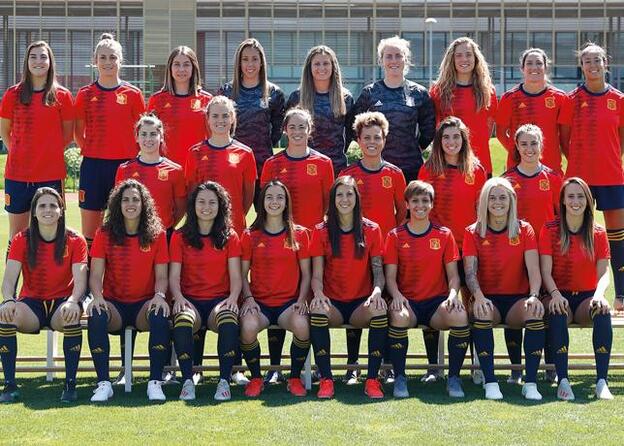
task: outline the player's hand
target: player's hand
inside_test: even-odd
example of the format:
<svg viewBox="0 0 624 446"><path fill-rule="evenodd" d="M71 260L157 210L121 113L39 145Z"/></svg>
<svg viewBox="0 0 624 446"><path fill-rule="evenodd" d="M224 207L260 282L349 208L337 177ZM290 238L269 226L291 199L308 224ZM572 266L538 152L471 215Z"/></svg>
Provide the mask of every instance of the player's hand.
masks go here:
<svg viewBox="0 0 624 446"><path fill-rule="evenodd" d="M173 300L173 309L172 307L173 314L177 314L183 312L188 309L190 310L192 308L190 303L187 299L182 296L178 297L174 297Z"/></svg>
<svg viewBox="0 0 624 446"><path fill-rule="evenodd" d="M402 295L393 298L391 302L390 301L389 309L390 311L401 312L404 310L402 309L407 309L408 303L407 299Z"/></svg>
<svg viewBox="0 0 624 446"><path fill-rule="evenodd" d="M60 308L61 316L65 325L75 325L79 323L82 312L82 308L79 302L68 300L62 304Z"/></svg>
<svg viewBox="0 0 624 446"><path fill-rule="evenodd" d="M156 316L161 309L163 317L167 318L170 313L170 309L168 304L163 297L159 295L155 295L151 300L148 307L148 312L153 310Z"/></svg>
<svg viewBox="0 0 624 446"><path fill-rule="evenodd" d="M249 297L245 299L244 300L241 309L241 314L240 312L241 317L246 315L249 314L254 314L254 313L258 314L260 310L259 306L253 297Z"/></svg>
<svg viewBox="0 0 624 446"><path fill-rule="evenodd" d="M99 316L103 312L108 312L108 303L102 298L93 298L89 304L87 305L86 312L88 316L93 316L95 311Z"/></svg>
<svg viewBox="0 0 624 446"><path fill-rule="evenodd" d="M596 295L591 299L590 304L590 308L595 309L601 314L608 314L610 311L610 307L606 299L602 296L596 296Z"/></svg>
<svg viewBox="0 0 624 446"><path fill-rule="evenodd" d="M552 298L549 304L549 312L552 314L563 314L568 315L570 310L568 300L557 290L551 294Z"/></svg>
<svg viewBox="0 0 624 446"><path fill-rule="evenodd" d="M473 313L477 319L481 319L486 320L490 318L493 311L493 306L492 301L484 297L476 298L473 303Z"/></svg>
<svg viewBox="0 0 624 446"><path fill-rule="evenodd" d="M538 319L542 319L544 315L544 307L541 301L537 297L533 296L526 299L524 304L525 310L529 313L532 318Z"/></svg>
<svg viewBox="0 0 624 446"><path fill-rule="evenodd" d="M624 297L620 296L616 296L614 299L613 306L615 312L618 313L624 313Z"/></svg>
<svg viewBox="0 0 624 446"><path fill-rule="evenodd" d="M229 297L223 301L223 304L221 308L223 310L228 310L236 314L240 313L239 312L238 299L237 297Z"/></svg>
<svg viewBox="0 0 624 446"><path fill-rule="evenodd" d="M364 307L370 307L377 310L383 310L387 311L388 307L386 302L383 298L380 292L375 291L370 295L364 303Z"/></svg>
<svg viewBox="0 0 624 446"><path fill-rule="evenodd" d="M323 313L327 313L329 311L331 303L329 298L323 294L319 294L313 298L310 304L310 312L312 313L316 311L319 311Z"/></svg>
<svg viewBox="0 0 624 446"><path fill-rule="evenodd" d="M16 310L16 304L15 300L9 300L4 302L0 306L0 322L7 324L13 324L15 316Z"/></svg>
<svg viewBox="0 0 624 446"><path fill-rule="evenodd" d="M308 314L308 307L306 299L305 298L303 299L298 299L294 305L292 307L293 311L294 311L298 314L304 316Z"/></svg>
<svg viewBox="0 0 624 446"><path fill-rule="evenodd" d="M444 308L450 313L454 311L461 312L461 311L465 311L465 308L460 298L456 295L454 296L450 296L443 302L442 303L443 308Z"/></svg>

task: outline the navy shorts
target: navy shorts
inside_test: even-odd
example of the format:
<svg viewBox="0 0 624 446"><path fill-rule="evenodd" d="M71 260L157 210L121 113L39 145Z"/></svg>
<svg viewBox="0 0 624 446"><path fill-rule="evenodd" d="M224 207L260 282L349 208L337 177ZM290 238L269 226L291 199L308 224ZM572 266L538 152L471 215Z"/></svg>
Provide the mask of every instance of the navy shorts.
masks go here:
<svg viewBox="0 0 624 446"><path fill-rule="evenodd" d="M79 203L80 208L88 210L100 211L106 208L109 196L113 188L116 174L118 166L128 160L124 159L118 160L98 159L85 157L82 162L80 170Z"/></svg>
<svg viewBox="0 0 624 446"><path fill-rule="evenodd" d="M106 299L107 303L113 305L119 313L121 317L121 328L119 332L111 332L114 334L123 333L126 327L131 326L136 327L136 322L140 311L144 305L149 299L144 299L136 302L128 303Z"/></svg>
<svg viewBox="0 0 624 446"><path fill-rule="evenodd" d="M35 314L39 321L40 329L46 327L51 328L51 320L57 310L68 298L68 297L49 300L44 300L33 298L20 298L18 301L28 306L31 311ZM40 331L38 329L36 333Z"/></svg>
<svg viewBox="0 0 624 446"><path fill-rule="evenodd" d="M624 185L614 185L612 186L590 186L591 191L596 203L597 210L611 210L624 208Z"/></svg>
<svg viewBox="0 0 624 446"><path fill-rule="evenodd" d="M269 321L270 325L278 325L278 320L282 313L288 309L291 306L296 303L297 299L293 299L283 305L274 307L270 306L257 302L260 308L261 313L266 316Z"/></svg>
<svg viewBox="0 0 624 446"><path fill-rule="evenodd" d="M40 187L50 187L58 191L63 197L63 184L62 180L58 180L41 182L25 182L5 179L5 209L8 213L15 214L19 214L30 211L31 203L35 193Z"/></svg>
<svg viewBox="0 0 624 446"><path fill-rule="evenodd" d="M226 299L226 297L223 297L211 299L198 299L186 297L189 302L191 302L197 311L200 317L200 326L204 328L208 328L208 320L210 315L216 306Z"/></svg>
<svg viewBox="0 0 624 446"><path fill-rule="evenodd" d="M339 311L342 316L343 320L343 324L350 324L350 319L353 313L368 297L363 297L347 302L330 299L333 306Z"/></svg>
<svg viewBox="0 0 624 446"><path fill-rule="evenodd" d="M519 301L527 298L527 296L507 295L490 295L486 297L492 302L494 306L499 312L501 316L501 321L503 324L506 323L506 319L509 312L515 303Z"/></svg>
<svg viewBox="0 0 624 446"><path fill-rule="evenodd" d="M458 273L460 281L460 287L465 287L467 286L465 278L465 273L462 255L460 251L460 259L456 262L457 264Z"/></svg>
<svg viewBox="0 0 624 446"><path fill-rule="evenodd" d="M426 326L430 327L430 322L432 317L435 313L440 305L447 299L447 296L438 296L422 301L418 301L408 300L410 306L416 317L417 322L418 326Z"/></svg>
<svg viewBox="0 0 624 446"><path fill-rule="evenodd" d="M572 315L574 316L581 303L587 299L591 299L594 295L595 290L576 292L567 291L561 290L561 293L568 301Z"/></svg>

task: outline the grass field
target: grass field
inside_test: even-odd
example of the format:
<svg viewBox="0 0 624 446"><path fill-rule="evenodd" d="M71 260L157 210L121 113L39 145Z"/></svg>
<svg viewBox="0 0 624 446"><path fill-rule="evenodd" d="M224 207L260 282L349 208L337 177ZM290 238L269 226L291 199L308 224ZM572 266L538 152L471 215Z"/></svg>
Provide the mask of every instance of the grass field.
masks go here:
<svg viewBox="0 0 624 446"><path fill-rule="evenodd" d="M466 399L453 402L447 397L443 383L421 384L415 371L409 378L410 399L393 401L390 387L386 385L387 399L371 403L363 394L363 385L348 387L337 383L336 398L330 401L317 401L313 394L303 399L290 398L283 386L268 387L258 400L245 399L240 388L233 387L233 400L217 405L212 399L216 383L214 377L197 389L198 400L191 405L178 401L179 386L164 386L169 401L160 405L149 404L145 395L147 375L139 373L133 394L124 394L120 387L111 403L96 407L88 402L96 378L91 374L79 374L79 404L65 407L58 401L63 379L48 384L42 375L19 375L23 401L9 406L0 406L0 444L72 444L81 443L136 444L285 444L384 444L423 443L429 445L468 444L536 444L621 445L624 440L622 425L624 406L624 371L614 371L610 377L610 387L615 396L615 401L596 401L593 397L594 373L580 372L572 374L571 379L577 400L571 403L558 402L555 388L539 382L544 401L527 404L520 395L520 387L503 384L508 372L500 370L498 374L505 400L501 402L484 401L482 389L470 383L468 372L463 373ZM20 352L23 356L44 354L45 340L43 335L20 335L19 340ZM591 352L591 330L571 330L571 352ZM74 227L80 227L75 195L69 195L68 222ZM420 331L412 330L410 337L410 352L424 352ZM502 172L503 152L493 139L495 173ZM615 331L613 352L624 353L624 330ZM334 352L344 351L344 333L333 330ZM0 240L7 240L6 216L0 220ZM146 334L140 334L137 353L146 353ZM504 352L502 331L496 330L497 352ZM215 352L216 336L210 334L206 343L208 352ZM88 355L85 335L83 355ZM266 353L265 338L260 342ZM365 334L361 350L366 347ZM90 359L82 363L90 366Z"/></svg>

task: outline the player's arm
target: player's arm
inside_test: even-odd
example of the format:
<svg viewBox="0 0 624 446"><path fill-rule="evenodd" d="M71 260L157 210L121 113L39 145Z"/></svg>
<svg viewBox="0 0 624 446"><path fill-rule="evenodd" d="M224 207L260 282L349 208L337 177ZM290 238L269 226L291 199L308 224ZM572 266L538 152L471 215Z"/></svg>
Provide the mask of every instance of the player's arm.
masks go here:
<svg viewBox="0 0 624 446"><path fill-rule="evenodd" d="M530 292L529 296L525 303L525 307L529 308L532 315L541 319L544 314L544 309L539 297L540 290L542 283L542 279L540 271L539 256L537 249L529 249L524 252L524 258L529 280Z"/></svg>
<svg viewBox="0 0 624 446"><path fill-rule="evenodd" d="M181 274L182 264L179 262L171 262L169 266L169 289L172 296L173 309L173 313L176 314L182 311L186 308L190 308L190 304L181 292Z"/></svg>
<svg viewBox="0 0 624 446"><path fill-rule="evenodd" d="M445 270L448 281L449 292L448 296L446 300L446 309L450 312L454 310L464 310L463 304L459 296L460 280L457 263L457 260L455 260L445 264Z"/></svg>
<svg viewBox="0 0 624 446"><path fill-rule="evenodd" d="M619 128L620 145L621 155L623 159L624 157L624 126L623 126Z"/></svg>
<svg viewBox="0 0 624 446"><path fill-rule="evenodd" d="M2 292L4 299L3 303L0 306L0 322L10 324L14 324L15 310L16 307L15 302L15 292L18 280L22 267L22 263L16 260L9 259L5 266L5 272L2 284Z"/></svg>
<svg viewBox="0 0 624 446"><path fill-rule="evenodd" d="M100 315L102 311L106 311L108 307L103 295L103 280L105 268L105 259L103 258L91 257L91 266L89 272L89 286L93 299L87 307L86 312L90 317L93 313L94 308Z"/></svg>
<svg viewBox="0 0 624 446"><path fill-rule="evenodd" d="M499 121L496 125L496 136L499 141L507 151L507 152L512 153L514 148L513 139L508 135L509 130L508 126L503 125Z"/></svg>
<svg viewBox="0 0 624 446"><path fill-rule="evenodd" d="M85 132L85 121L81 119L76 119L74 129L74 139L80 148L84 147L86 143Z"/></svg>
<svg viewBox="0 0 624 446"><path fill-rule="evenodd" d="M383 263L382 256L373 256L371 259L371 265L373 277L373 290L366 302L365 305L369 305L379 310L387 310L387 305L382 296L382 291L385 286L385 277L383 271Z"/></svg>
<svg viewBox="0 0 624 446"><path fill-rule="evenodd" d="M154 295L149 304L149 308L154 310L155 314L162 310L163 317L168 317L170 313L170 308L166 301L166 294L168 282L168 263L158 263L154 265L155 280L154 289Z"/></svg>
<svg viewBox="0 0 624 446"><path fill-rule="evenodd" d="M227 299L228 303L227 308L237 313L238 311L238 300L240 296L243 282L241 268L241 257L230 257L228 260L228 272L230 284L230 293Z"/></svg>
<svg viewBox="0 0 624 446"><path fill-rule="evenodd" d="M569 304L566 298L559 291L552 275L552 267L553 265L552 256L548 254L540 254L540 268L543 286L543 287L551 298L549 304L549 312L557 314L568 314L569 308Z"/></svg>
<svg viewBox="0 0 624 446"><path fill-rule="evenodd" d="M591 301L592 308L596 308L600 313L605 314L609 312L610 308L608 303L604 296L608 287L610 282L609 265L609 259L598 259L596 263L596 271L598 280L595 293Z"/></svg>
<svg viewBox="0 0 624 446"><path fill-rule="evenodd" d="M251 290L249 280L248 281L250 266L250 260L242 260L241 265L242 289L243 298L243 302L241 308L240 315L243 316L248 313L259 313L259 307L254 298Z"/></svg>
<svg viewBox="0 0 624 446"><path fill-rule="evenodd" d="M255 181L243 181L243 206L245 215L247 214L253 202L255 187Z"/></svg>
<svg viewBox="0 0 624 446"><path fill-rule="evenodd" d="M399 289L398 284L396 278L397 278L398 264L385 264L385 271L386 289L389 293L392 298L392 302L390 304L389 309L395 311L400 311L407 306L407 300L404 296Z"/></svg>
<svg viewBox="0 0 624 446"><path fill-rule="evenodd" d="M87 264L81 262L72 264L72 269L73 285L72 294L68 300L74 302L79 303L82 299L85 294L87 287L87 276L88 278L87 269Z"/></svg>
<svg viewBox="0 0 624 446"><path fill-rule="evenodd" d="M475 256L465 256L463 260L467 287L474 298L473 307L473 312L477 318L486 318L488 313L494 309L491 301L485 297L480 287L478 279L478 258Z"/></svg>
<svg viewBox="0 0 624 446"><path fill-rule="evenodd" d="M324 303L329 301L328 297L324 294L323 286L324 264L324 256L316 256L312 258L312 271L311 286L313 294L313 299L311 305L311 309L315 303L320 304Z"/></svg>
<svg viewBox="0 0 624 446"><path fill-rule="evenodd" d="M67 120L62 122L62 126L63 140L65 146L69 145L74 139L74 125L75 121L73 120Z"/></svg>
<svg viewBox="0 0 624 446"><path fill-rule="evenodd" d="M186 210L186 196L181 196L179 197L174 197L174 221L173 228L181 221L185 214Z"/></svg>
<svg viewBox="0 0 624 446"><path fill-rule="evenodd" d="M5 147L10 151L10 136L12 125L12 120L5 118L0 118L0 137Z"/></svg>
<svg viewBox="0 0 624 446"><path fill-rule="evenodd" d="M569 125L559 125L559 131L560 143L561 149L566 158L569 156L569 152L570 140L571 129Z"/></svg>

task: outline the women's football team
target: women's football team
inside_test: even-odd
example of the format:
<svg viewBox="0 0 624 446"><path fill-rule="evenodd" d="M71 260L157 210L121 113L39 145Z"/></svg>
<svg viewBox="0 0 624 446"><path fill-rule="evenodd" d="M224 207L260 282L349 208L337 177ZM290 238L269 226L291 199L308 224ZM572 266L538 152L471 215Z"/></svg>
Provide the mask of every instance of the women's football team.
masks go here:
<svg viewBox="0 0 624 446"><path fill-rule="evenodd" d="M575 399L568 375L569 322L592 327L596 369L596 398L609 400L608 371L612 340L611 308L604 296L609 285L609 261L614 275L616 311L624 307L624 94L607 83L607 53L591 42L577 52L584 82L568 95L548 83L549 56L540 48L527 49L520 58L522 82L497 98L486 60L474 40L463 36L448 46L431 91L407 79L411 55L408 41L396 36L381 41L376 51L384 78L365 87L356 100L344 86L336 53L323 44L308 51L299 86L287 100L280 88L269 81L264 47L255 39L246 39L237 48L232 79L213 96L203 90L197 55L187 46L176 47L168 58L163 89L151 96L146 108L141 90L120 79L122 47L111 34L103 34L92 55L98 78L75 96L57 82L53 51L45 41L33 42L26 51L21 82L5 91L0 106L0 136L8 150L5 178L5 209L9 216L9 239L0 310L0 352L5 382L1 403L19 399L16 381L17 333L38 333L43 327L62 332L66 375L61 401L77 401L76 380L83 340L82 318L85 314L89 347L98 379L91 401L103 402L112 398L109 333L120 334L128 325L149 333L149 401L164 401L163 372L174 345L182 379L180 400L194 400L201 375L192 372L202 361L206 330L216 332L219 374L214 400L230 400L230 383L243 384L246 397L259 397L266 384L281 381L281 372L261 377L259 331L269 328L270 364L280 365L285 331L292 332L287 390L297 398L307 395L300 374L311 349L318 368L318 398L334 397L330 328L347 324L348 364L357 363L362 328L368 328L368 372L363 391L370 398L383 398L382 361L395 398L409 397L405 370L409 328L422 326L429 364L437 363L438 330L448 330L448 396L464 398L460 372L469 346L481 369L472 378L483 383L486 399L503 399L494 371L494 324L506 324L505 339L512 364L520 364L524 348L525 376L516 365L508 381L521 384L525 399L541 400L536 374L544 351L560 400ZM79 191L82 234L65 226L63 149L72 141L77 141L83 155ZM505 174L493 178L488 142L493 130L509 154ZM353 139L361 147L361 160L348 166L345 152ZM432 366L421 379L426 383L441 379L441 372ZM594 205L604 212L606 229L594 222ZM244 357L251 377L232 372ZM274 156L273 148L285 134L287 148ZM247 229L245 217L253 204L257 217ZM345 383L358 383L357 371L348 369ZM562 153L569 161L563 176ZM426 162L422 153L432 145Z"/></svg>

